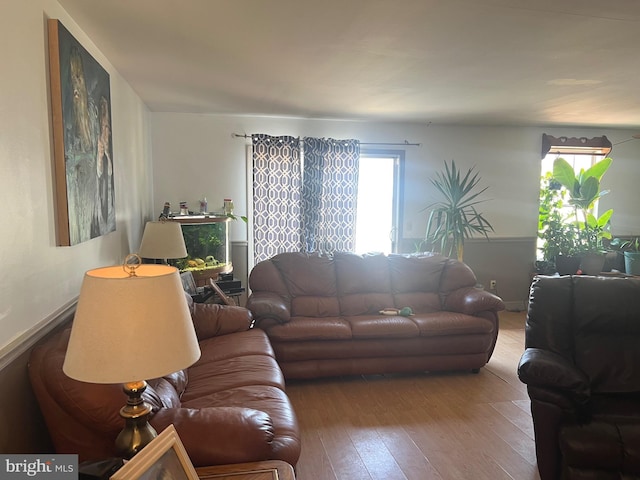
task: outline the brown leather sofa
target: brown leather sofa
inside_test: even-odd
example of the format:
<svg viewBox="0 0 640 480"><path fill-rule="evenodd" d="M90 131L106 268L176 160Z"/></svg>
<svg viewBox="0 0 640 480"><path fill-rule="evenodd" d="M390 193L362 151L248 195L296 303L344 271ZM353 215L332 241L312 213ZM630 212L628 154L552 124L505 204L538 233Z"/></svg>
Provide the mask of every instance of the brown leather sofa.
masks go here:
<svg viewBox="0 0 640 480"><path fill-rule="evenodd" d="M537 460L541 480L569 479L573 480L590 479L640 479L640 279L584 276L540 277L535 278L531 288L526 328L526 348L518 368L519 378L526 384L531 401Z"/></svg>
<svg viewBox="0 0 640 480"><path fill-rule="evenodd" d="M495 345L498 331L498 312L504 308L502 300L496 296L477 288L475 275L466 264L438 255L358 255L351 253L336 253L329 255L294 253L283 253L257 264L251 271L249 282L251 293L246 307L252 311L256 325L267 333L274 349L277 360L287 379L414 371L466 370L477 371L489 361ZM386 316L379 313L382 309L411 307L414 316Z"/></svg>
<svg viewBox="0 0 640 480"><path fill-rule="evenodd" d="M149 385L143 397L154 408L149 423L159 432L170 424L174 425L194 465L199 466L278 459L295 466L300 453L299 426L290 402L284 391L284 377L274 358L273 350L264 332L258 329L250 329L251 313L240 307L211 304L194 304L190 302L192 316L201 351L201 358L191 367L163 378L148 380ZM62 370L70 328L55 335L32 351L29 366L30 379L57 453L78 453L80 462L117 456L114 447L115 438L124 425L118 411L127 401L120 385L102 385L79 382L66 376Z"/></svg>

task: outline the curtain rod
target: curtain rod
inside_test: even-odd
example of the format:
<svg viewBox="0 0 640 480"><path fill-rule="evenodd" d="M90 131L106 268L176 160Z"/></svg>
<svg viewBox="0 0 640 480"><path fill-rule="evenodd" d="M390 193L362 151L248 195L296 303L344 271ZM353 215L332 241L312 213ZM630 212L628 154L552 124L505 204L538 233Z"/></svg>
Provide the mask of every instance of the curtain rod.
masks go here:
<svg viewBox="0 0 640 480"><path fill-rule="evenodd" d="M402 143L398 142L361 142L360 145L376 145L397 146L421 146L421 143L411 143L406 140ZM252 138L252 135L232 133L232 136L238 138Z"/></svg>

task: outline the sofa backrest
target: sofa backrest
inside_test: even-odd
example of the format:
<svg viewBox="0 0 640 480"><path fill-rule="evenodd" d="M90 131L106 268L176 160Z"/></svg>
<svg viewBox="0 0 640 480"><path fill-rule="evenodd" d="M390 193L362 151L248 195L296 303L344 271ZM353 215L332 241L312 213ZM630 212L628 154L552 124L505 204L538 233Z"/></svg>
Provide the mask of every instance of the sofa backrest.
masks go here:
<svg viewBox="0 0 640 480"><path fill-rule="evenodd" d="M287 291L291 302L290 307L292 316L319 317L327 317L338 316L340 312L337 296L335 265L333 257L319 254L285 253L274 256L271 261L277 269Z"/></svg>
<svg viewBox="0 0 640 480"><path fill-rule="evenodd" d="M526 331L526 346L550 350L563 356L571 361L589 377L592 391L612 393L640 391L640 279L632 278L580 276L537 277L532 284Z"/></svg>
<svg viewBox="0 0 640 480"><path fill-rule="evenodd" d="M399 308L409 306L415 311L421 313L427 313L441 310L440 285L444 269L447 263L447 258L439 255L391 255L388 257L392 291L394 299L394 307Z"/></svg>
<svg viewBox="0 0 640 480"><path fill-rule="evenodd" d="M256 265L250 274L250 287L253 292L266 291L276 293L288 301L292 316L323 317L374 314L385 308L401 308L407 306L420 313L425 313L442 310L442 296L454 289L475 286L476 279L472 271L464 264L439 255L427 254L401 255L367 254L363 255L341 252L327 255L286 252Z"/></svg>
<svg viewBox="0 0 640 480"><path fill-rule="evenodd" d="M333 256L335 260L337 293L341 315L353 315L374 314L385 307L393 307L388 262L386 256L381 254L367 255L357 255L349 253L337 253Z"/></svg>

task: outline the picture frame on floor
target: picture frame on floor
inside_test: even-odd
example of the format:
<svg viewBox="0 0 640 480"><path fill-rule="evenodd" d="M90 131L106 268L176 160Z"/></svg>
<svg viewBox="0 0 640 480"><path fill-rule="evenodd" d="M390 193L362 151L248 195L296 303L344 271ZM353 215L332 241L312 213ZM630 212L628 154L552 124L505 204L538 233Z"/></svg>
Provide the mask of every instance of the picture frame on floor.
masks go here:
<svg viewBox="0 0 640 480"><path fill-rule="evenodd" d="M198 475L173 425L169 425L155 438L114 474L110 478L110 480L154 480L161 479L184 480L199 480Z"/></svg>

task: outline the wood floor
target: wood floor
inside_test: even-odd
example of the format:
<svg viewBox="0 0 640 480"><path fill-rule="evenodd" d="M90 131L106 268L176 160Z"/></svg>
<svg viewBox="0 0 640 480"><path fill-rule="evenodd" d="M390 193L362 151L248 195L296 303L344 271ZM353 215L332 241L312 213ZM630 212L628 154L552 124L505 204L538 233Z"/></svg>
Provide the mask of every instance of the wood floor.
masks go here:
<svg viewBox="0 0 640 480"><path fill-rule="evenodd" d="M297 468L297 480L419 480L442 479L498 480L502 479L529 480L539 479L536 466L532 425L526 388L517 378L516 370L524 345L524 313L501 312L498 343L491 361L476 375L469 373L392 375L291 382L286 387L298 416L302 432L302 452Z"/></svg>

